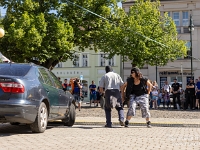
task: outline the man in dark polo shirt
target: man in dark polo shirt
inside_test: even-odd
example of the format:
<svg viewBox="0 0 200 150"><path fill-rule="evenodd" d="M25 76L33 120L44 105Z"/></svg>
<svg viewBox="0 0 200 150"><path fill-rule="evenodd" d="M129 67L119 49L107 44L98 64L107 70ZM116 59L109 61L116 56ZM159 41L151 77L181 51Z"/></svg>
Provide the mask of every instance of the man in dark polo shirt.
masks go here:
<svg viewBox="0 0 200 150"><path fill-rule="evenodd" d="M176 78L175 77L174 82L172 85L173 100L173 102L174 109L178 109L177 108L176 101L178 105L181 106L180 97L180 84L178 83ZM177 98L177 102L176 100Z"/></svg>
<svg viewBox="0 0 200 150"><path fill-rule="evenodd" d="M186 87L188 92L187 91L186 104L186 108L184 109L188 109L189 104L190 105L190 109L194 109L192 110L196 109L193 107L195 107L194 103L195 93L195 84L193 79L191 77L189 84L188 82Z"/></svg>

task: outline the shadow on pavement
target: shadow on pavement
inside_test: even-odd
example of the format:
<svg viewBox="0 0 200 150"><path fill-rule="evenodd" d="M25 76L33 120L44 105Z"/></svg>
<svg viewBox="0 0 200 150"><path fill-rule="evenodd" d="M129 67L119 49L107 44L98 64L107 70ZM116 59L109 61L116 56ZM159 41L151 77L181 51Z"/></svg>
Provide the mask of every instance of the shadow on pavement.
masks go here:
<svg viewBox="0 0 200 150"><path fill-rule="evenodd" d="M33 134L28 125L13 125L7 124L4 124L0 125L0 137L9 136L11 136L15 134Z"/></svg>
<svg viewBox="0 0 200 150"><path fill-rule="evenodd" d="M29 125L24 124L16 125L11 125L8 123L3 123L5 124L0 124L0 138L2 137L15 135L16 134L42 134L40 133L33 133L30 128ZM66 128L66 126L63 126L63 123L58 123L60 124L56 123L52 124L51 123L49 124L48 122L48 125L46 129L47 130L58 127L60 127L58 128L62 127L62 126Z"/></svg>

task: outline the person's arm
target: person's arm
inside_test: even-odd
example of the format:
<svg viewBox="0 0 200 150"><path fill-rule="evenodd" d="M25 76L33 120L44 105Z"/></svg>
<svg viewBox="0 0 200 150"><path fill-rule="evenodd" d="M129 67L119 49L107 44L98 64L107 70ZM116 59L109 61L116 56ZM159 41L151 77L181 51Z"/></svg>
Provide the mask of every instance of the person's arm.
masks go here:
<svg viewBox="0 0 200 150"><path fill-rule="evenodd" d="M172 93L172 88L169 84L169 93Z"/></svg>
<svg viewBox="0 0 200 150"><path fill-rule="evenodd" d="M104 93L103 87L99 87L100 92L101 94Z"/></svg>
<svg viewBox="0 0 200 150"><path fill-rule="evenodd" d="M147 95L148 93L149 95L152 90L152 85L148 79L147 81L147 88L148 86L147 91Z"/></svg>
<svg viewBox="0 0 200 150"><path fill-rule="evenodd" d="M78 81L77 83L78 86L81 90L82 86Z"/></svg>
<svg viewBox="0 0 200 150"><path fill-rule="evenodd" d="M127 82L120 87L121 91L122 102L124 102L125 98L125 90L127 86Z"/></svg>
<svg viewBox="0 0 200 150"><path fill-rule="evenodd" d="M180 94L181 90L181 85L179 83L179 87L178 91Z"/></svg>
<svg viewBox="0 0 200 150"><path fill-rule="evenodd" d="M96 90L96 84L93 89L95 92Z"/></svg>
<svg viewBox="0 0 200 150"><path fill-rule="evenodd" d="M189 88L194 88L194 84L193 84L189 86L191 87Z"/></svg>
<svg viewBox="0 0 200 150"><path fill-rule="evenodd" d="M100 81L99 84L99 88L100 94L103 94L104 92L103 88L105 88L105 82L104 81L105 77L103 76Z"/></svg>
<svg viewBox="0 0 200 150"><path fill-rule="evenodd" d="M172 92L174 95L174 90L173 85L172 83Z"/></svg>

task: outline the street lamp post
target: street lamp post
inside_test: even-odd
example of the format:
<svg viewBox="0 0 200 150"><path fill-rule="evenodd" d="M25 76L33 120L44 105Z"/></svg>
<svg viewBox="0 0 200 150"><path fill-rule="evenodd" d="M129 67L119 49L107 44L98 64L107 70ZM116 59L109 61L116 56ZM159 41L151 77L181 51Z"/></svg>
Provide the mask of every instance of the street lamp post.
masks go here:
<svg viewBox="0 0 200 150"><path fill-rule="evenodd" d="M188 28L190 32L190 51L191 65L191 78L193 78L193 63L192 50L192 31L194 31L194 27L193 22L192 15L190 15L190 23L188 27Z"/></svg>

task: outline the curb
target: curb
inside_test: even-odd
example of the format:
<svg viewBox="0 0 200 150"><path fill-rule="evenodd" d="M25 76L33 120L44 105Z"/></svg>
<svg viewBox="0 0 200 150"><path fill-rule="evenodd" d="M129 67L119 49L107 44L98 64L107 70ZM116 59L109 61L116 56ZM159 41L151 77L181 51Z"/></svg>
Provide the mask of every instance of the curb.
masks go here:
<svg viewBox="0 0 200 150"><path fill-rule="evenodd" d="M196 128L200 128L200 124L191 124L175 123L151 123L152 126L157 127L185 127L189 128L187 127ZM74 123L76 124L74 125L103 125L104 127L105 123L106 122L90 122L82 121L78 121ZM132 126L146 126L146 123L131 123L130 121L129 125ZM114 122L111 124L115 125L119 125L119 123L118 122Z"/></svg>

